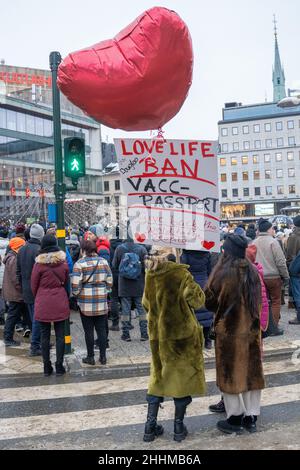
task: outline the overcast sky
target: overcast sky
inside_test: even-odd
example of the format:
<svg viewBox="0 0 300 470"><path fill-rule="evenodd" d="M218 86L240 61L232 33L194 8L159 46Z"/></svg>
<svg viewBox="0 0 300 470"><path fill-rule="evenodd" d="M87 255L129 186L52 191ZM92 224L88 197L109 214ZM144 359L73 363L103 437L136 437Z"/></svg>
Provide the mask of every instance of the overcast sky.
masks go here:
<svg viewBox="0 0 300 470"><path fill-rule="evenodd" d="M154 2L149 0L53 0L46 2L34 0L0 0L0 58L5 59L6 64L42 68L48 68L48 57L51 50L59 50L63 57L72 52L113 36L146 9L156 6L164 6L176 11L188 25L193 40L194 58L194 70L193 81L188 97L181 110L164 128L166 138L199 139L217 139L217 122L221 118L222 107L225 102L236 101L246 104L272 100L272 69L274 54L273 13L277 15L280 53L285 69L287 87L300 87L300 65L299 54L300 34L299 20L300 16L300 0L178 0ZM124 136L132 137L138 134L129 133L103 128L102 135L103 140Z"/></svg>

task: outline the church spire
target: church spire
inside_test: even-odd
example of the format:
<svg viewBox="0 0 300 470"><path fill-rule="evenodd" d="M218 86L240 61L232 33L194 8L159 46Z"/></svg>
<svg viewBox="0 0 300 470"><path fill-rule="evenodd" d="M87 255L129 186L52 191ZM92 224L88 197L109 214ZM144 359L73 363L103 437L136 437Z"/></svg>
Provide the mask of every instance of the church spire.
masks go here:
<svg viewBox="0 0 300 470"><path fill-rule="evenodd" d="M275 47L275 58L273 70L273 102L277 102L281 100L286 97L285 82L285 77L283 68L281 62L278 44L277 33L277 22L274 14L274 21L273 19L274 25Z"/></svg>

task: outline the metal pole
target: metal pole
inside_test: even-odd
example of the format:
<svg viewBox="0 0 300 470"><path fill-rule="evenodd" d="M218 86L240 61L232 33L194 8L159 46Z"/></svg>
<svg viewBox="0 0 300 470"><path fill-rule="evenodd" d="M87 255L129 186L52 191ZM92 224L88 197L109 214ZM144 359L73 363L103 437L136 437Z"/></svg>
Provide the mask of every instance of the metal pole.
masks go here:
<svg viewBox="0 0 300 470"><path fill-rule="evenodd" d="M58 67L61 61L61 56L59 52L54 51L50 53L49 59L50 67L52 74L52 88L53 110L53 120L54 142L55 170L55 179L54 190L57 208L57 233L58 243L61 249L65 251L65 231L64 208L65 191L66 191L65 185L63 181L63 167L62 152L61 129L60 97L58 86L57 85L57 73ZM65 353L68 354L72 353L71 346L70 324L69 320L65 320Z"/></svg>
<svg viewBox="0 0 300 470"><path fill-rule="evenodd" d="M57 73L58 67L61 61L61 56L59 52L55 51L50 53L50 67L52 74L52 88L53 110L54 149L55 163L55 179L54 190L57 208L57 233L58 243L61 249L65 251L65 230L64 209L65 187L63 180L63 167L62 152L61 129L60 97L58 86L57 85Z"/></svg>

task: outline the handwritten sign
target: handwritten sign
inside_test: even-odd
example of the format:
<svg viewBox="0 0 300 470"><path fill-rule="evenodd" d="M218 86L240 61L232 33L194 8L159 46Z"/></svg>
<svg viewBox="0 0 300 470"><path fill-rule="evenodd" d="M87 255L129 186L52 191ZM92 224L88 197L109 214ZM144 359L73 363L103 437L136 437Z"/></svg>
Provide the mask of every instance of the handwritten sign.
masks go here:
<svg viewBox="0 0 300 470"><path fill-rule="evenodd" d="M115 144L124 190L128 197L128 212L132 232L136 241L141 243L162 245L195 250L219 251L219 212L218 189L217 142L211 141L190 141L155 139L115 139Z"/></svg>

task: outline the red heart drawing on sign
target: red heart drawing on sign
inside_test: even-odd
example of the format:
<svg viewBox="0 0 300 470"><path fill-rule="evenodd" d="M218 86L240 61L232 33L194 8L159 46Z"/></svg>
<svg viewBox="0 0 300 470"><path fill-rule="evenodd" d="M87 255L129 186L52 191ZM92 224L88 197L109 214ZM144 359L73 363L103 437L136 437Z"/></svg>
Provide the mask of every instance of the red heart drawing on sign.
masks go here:
<svg viewBox="0 0 300 470"><path fill-rule="evenodd" d="M204 248L208 250L209 250L215 246L215 242L211 241L205 241L207 240L201 242L201 243Z"/></svg>
<svg viewBox="0 0 300 470"><path fill-rule="evenodd" d="M141 243L145 241L146 240L146 236L145 235L140 233L136 233L135 235L135 239L139 242Z"/></svg>

